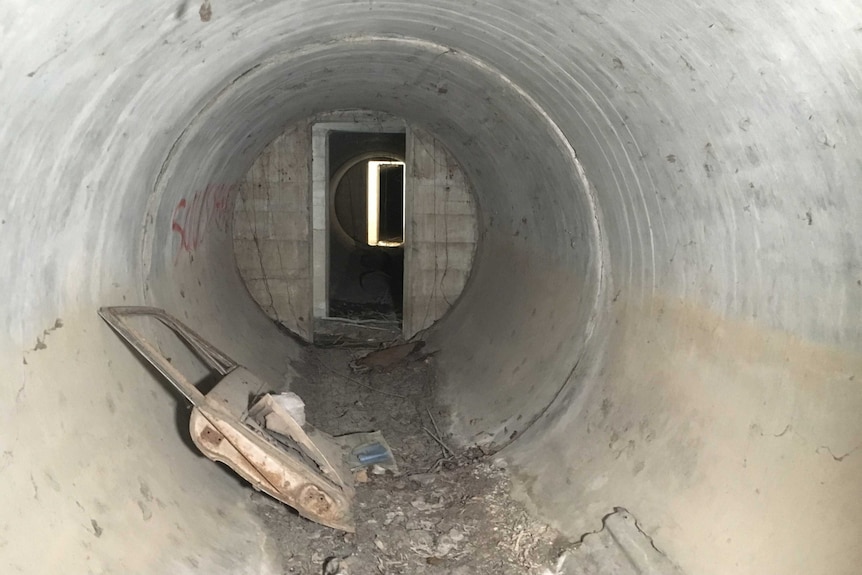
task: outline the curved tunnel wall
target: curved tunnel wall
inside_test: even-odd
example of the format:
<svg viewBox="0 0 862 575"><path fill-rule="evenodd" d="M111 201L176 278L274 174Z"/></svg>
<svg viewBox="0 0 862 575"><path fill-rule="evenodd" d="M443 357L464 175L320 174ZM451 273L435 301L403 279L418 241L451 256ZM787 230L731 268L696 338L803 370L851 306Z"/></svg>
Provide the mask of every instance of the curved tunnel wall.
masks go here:
<svg viewBox="0 0 862 575"><path fill-rule="evenodd" d="M4 210L2 218L5 332L0 347L9 372L2 389L3 421L0 556L13 572L261 573L273 569L266 536L239 496L234 478L191 453L178 432L184 416L176 398L96 318L98 305L150 303L170 309L234 356L274 382L290 381L298 349L279 334L243 289L231 255L230 225L234 187L261 150L290 123L320 111L359 108L389 112L430 131L459 159L477 194L482 238L464 297L428 336L440 352L440 399L451 409L451 430L464 441L505 448L522 498L571 537L596 528L614 506L629 508L656 544L690 573L852 573L860 561L860 480L862 296L858 231L862 202L858 193L862 9L850 1L764 6L752 1L550 6L540 2L438 2L217 2L206 22L191 4L90 3L8 4L0 9L0 99L7 113L0 141Z"/></svg>

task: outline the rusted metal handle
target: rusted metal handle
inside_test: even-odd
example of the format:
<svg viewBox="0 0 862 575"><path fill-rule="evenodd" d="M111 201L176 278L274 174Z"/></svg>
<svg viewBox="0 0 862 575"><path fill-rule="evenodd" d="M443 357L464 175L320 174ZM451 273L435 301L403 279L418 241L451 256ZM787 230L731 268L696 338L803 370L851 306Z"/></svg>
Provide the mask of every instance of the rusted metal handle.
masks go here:
<svg viewBox="0 0 862 575"><path fill-rule="evenodd" d="M204 395L175 367L166 359L146 337L129 325L125 318L133 316L152 317L170 329L188 344L192 349L208 366L223 376L237 368L238 364L225 354L210 344L193 331L159 308L139 306L122 306L120 307L103 307L99 309L99 315L125 340L139 353L145 358L185 396L193 405L198 406L205 402Z"/></svg>

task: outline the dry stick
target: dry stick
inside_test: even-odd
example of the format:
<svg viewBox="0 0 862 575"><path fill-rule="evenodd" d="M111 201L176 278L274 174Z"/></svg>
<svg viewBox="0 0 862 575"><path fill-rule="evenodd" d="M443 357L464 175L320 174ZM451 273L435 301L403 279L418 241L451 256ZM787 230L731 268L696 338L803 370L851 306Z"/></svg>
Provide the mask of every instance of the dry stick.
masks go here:
<svg viewBox="0 0 862 575"><path fill-rule="evenodd" d="M441 435L438 425L437 425L432 413L431 413L430 409L426 408L426 410L428 414L434 428L438 436L442 436Z"/></svg>
<svg viewBox="0 0 862 575"><path fill-rule="evenodd" d="M319 360L315 360L318 364L325 369L349 382L353 383L359 386L370 390L374 392L393 397L406 400L407 397L397 394L378 389L370 385L349 377L326 365Z"/></svg>
<svg viewBox="0 0 862 575"><path fill-rule="evenodd" d="M425 427L422 427L423 431L424 431L431 437L446 451L448 451L451 456L455 455L454 451L450 448L437 436L432 432Z"/></svg>
<svg viewBox="0 0 862 575"><path fill-rule="evenodd" d="M382 321L373 319L369 320L342 318L330 318L330 321L345 324L362 326L368 329L383 331L390 331L393 329L388 326L384 326L372 325Z"/></svg>
<svg viewBox="0 0 862 575"><path fill-rule="evenodd" d="M430 409L426 408L426 410L432 423L435 430L438 436L442 435L430 410ZM442 454L444 458L446 455L446 448L441 445Z"/></svg>

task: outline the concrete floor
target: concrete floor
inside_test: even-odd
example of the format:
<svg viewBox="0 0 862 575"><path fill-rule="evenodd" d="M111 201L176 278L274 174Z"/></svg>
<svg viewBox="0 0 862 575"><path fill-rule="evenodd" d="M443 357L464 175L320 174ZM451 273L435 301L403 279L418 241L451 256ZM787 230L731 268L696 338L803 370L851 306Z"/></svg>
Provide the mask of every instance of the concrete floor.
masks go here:
<svg viewBox="0 0 862 575"><path fill-rule="evenodd" d="M862 243L861 239L862 7L857 1L655 0L651 2L390 0L178 1L11 0L0 4L0 246L3 383L0 387L0 564L4 573L274 573L275 565L259 519L239 497L237 480L190 450L181 431L187 414L177 396L135 358L95 315L102 304L152 304L168 309L263 376L279 383L296 378L297 345L278 331L247 295L232 260L231 221L236 185L261 150L289 124L319 112L355 108L384 111L430 131L457 157L476 189L481 231L473 273L460 301L428 335L441 367L439 397L453 412L449 430L465 441L505 448L519 497L544 519L572 537L597 530L616 507L627 509L659 547L688 574L855 574L862 563L862 417Z"/></svg>

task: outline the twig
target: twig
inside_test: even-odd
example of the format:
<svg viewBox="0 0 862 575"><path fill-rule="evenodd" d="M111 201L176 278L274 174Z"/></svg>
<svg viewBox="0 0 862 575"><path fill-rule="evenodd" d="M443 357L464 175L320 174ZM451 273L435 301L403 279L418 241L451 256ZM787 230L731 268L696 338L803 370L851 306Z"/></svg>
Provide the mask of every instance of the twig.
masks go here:
<svg viewBox="0 0 862 575"><path fill-rule="evenodd" d="M439 428L430 410L431 409L426 408L426 410L432 423L435 430L438 436L442 435L440 432Z"/></svg>
<svg viewBox="0 0 862 575"><path fill-rule="evenodd" d="M444 450L449 452L453 456L455 455L454 451L445 444L442 439L441 439L436 435L428 429L426 427L422 427L423 431L424 431L436 441Z"/></svg>
<svg viewBox="0 0 862 575"><path fill-rule="evenodd" d="M392 331L394 327L389 325L385 326L376 325L374 324L387 323L393 324L396 322L373 319L362 320L364 319L336 318L327 318L330 322L354 325L359 325L367 329L372 329L384 331Z"/></svg>
<svg viewBox="0 0 862 575"><path fill-rule="evenodd" d="M445 455L445 450L444 452L444 456L436 460L434 464L427 470L427 473L435 473L439 471L443 464L452 461L456 456L449 456Z"/></svg>
<svg viewBox="0 0 862 575"><path fill-rule="evenodd" d="M406 400L407 397L397 394L378 389L368 384L349 377L326 365L319 360L316 360L316 363L325 369L349 382L377 393L397 398Z"/></svg>
<svg viewBox="0 0 862 575"><path fill-rule="evenodd" d="M433 425L434 429L438 437L442 435L430 410L431 409L425 408ZM446 447L441 444L442 455L445 457L446 455Z"/></svg>

